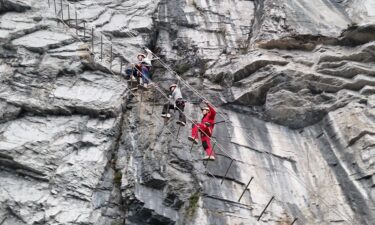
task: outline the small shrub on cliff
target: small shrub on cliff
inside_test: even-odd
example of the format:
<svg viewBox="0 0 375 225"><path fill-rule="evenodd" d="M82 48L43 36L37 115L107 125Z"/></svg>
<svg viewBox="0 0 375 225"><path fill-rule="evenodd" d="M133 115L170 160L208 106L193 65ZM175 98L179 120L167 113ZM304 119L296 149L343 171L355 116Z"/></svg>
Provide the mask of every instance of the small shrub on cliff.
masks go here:
<svg viewBox="0 0 375 225"><path fill-rule="evenodd" d="M187 215L190 216L194 215L195 212L198 207L198 205L199 199L201 195L200 192L196 191L198 192L196 192L190 196L189 201L189 205L187 209Z"/></svg>
<svg viewBox="0 0 375 225"><path fill-rule="evenodd" d="M110 223L112 224L110 225L123 225L123 223L118 221L114 221Z"/></svg>

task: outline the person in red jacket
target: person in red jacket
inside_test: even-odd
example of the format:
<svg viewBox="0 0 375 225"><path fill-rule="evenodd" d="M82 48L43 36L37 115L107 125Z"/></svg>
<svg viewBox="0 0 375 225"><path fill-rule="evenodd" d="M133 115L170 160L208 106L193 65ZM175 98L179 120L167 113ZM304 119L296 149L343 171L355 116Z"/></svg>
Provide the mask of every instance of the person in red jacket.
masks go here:
<svg viewBox="0 0 375 225"><path fill-rule="evenodd" d="M203 116L201 123L197 123L193 124L192 131L192 136L188 137L190 138L188 139L196 144L198 144L198 132L200 132L201 139L203 148L204 148L206 154L204 158L204 160L215 160L214 152L213 152L210 140L210 138L212 135L214 127L215 121L216 112L214 108L206 101L205 102L206 106L205 106L201 108Z"/></svg>

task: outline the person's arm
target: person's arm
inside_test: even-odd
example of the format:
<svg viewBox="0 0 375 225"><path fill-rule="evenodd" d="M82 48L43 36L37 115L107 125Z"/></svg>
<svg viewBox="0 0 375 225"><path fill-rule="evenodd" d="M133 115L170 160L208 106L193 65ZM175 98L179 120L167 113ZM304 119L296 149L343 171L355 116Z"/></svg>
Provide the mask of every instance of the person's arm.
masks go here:
<svg viewBox="0 0 375 225"><path fill-rule="evenodd" d="M169 97L172 99L174 99L175 93L175 89L172 93L171 91Z"/></svg>
<svg viewBox="0 0 375 225"><path fill-rule="evenodd" d="M175 95L175 99L176 101L179 97L180 98L182 99L183 97L182 96L181 89L178 87L176 87L175 91L174 89Z"/></svg>
<svg viewBox="0 0 375 225"><path fill-rule="evenodd" d="M215 119L216 113L216 112L212 105L207 101L205 101L205 102L209 108L210 109L209 113L208 118L213 121Z"/></svg>
<svg viewBox="0 0 375 225"><path fill-rule="evenodd" d="M150 62L153 58L153 53L151 52L152 51L146 48L145 51L146 49L147 54L146 58L150 60Z"/></svg>

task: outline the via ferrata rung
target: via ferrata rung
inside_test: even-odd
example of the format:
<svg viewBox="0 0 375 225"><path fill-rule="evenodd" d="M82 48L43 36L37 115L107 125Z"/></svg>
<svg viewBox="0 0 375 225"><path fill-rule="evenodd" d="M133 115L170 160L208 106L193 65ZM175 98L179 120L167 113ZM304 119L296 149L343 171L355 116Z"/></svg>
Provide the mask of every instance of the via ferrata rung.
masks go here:
<svg viewBox="0 0 375 225"><path fill-rule="evenodd" d="M226 177L233 163L234 159L232 157L230 164L227 169L222 179L221 184L222 185L224 181L224 180Z"/></svg>
<svg viewBox="0 0 375 225"><path fill-rule="evenodd" d="M239 203L242 198L244 194L248 188L250 184L254 178L253 176L252 176L249 181L242 193L239 199L238 200Z"/></svg>
<svg viewBox="0 0 375 225"><path fill-rule="evenodd" d="M261 213L258 218L257 221L260 221L261 217L262 217L266 210L274 199L274 197L273 195L269 201L266 206Z"/></svg>

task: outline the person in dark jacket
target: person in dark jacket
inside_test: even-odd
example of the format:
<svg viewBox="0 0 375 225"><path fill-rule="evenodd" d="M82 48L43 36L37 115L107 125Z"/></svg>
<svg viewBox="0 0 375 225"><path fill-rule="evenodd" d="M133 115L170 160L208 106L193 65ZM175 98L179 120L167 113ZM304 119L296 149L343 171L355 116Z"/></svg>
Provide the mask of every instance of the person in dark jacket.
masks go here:
<svg viewBox="0 0 375 225"><path fill-rule="evenodd" d="M200 132L201 142L202 140L202 145L205 151L205 155L204 160L215 160L215 155L212 148L210 140L214 129L216 112L214 108L208 103L210 102L205 101L206 106L205 106L201 108L203 116L201 122L202 123L197 123L193 124L192 129L192 135L188 139L196 144L198 144L198 132Z"/></svg>
<svg viewBox="0 0 375 225"><path fill-rule="evenodd" d="M165 104L163 108L162 115L160 115L164 118L168 119L172 116L168 113L170 109L174 109L179 111L179 119L177 122L178 125L185 126L186 124L186 117L184 114L185 102L182 96L182 94L180 88L176 85L178 84L171 84L169 88L171 92L170 98L171 100L167 103Z"/></svg>

